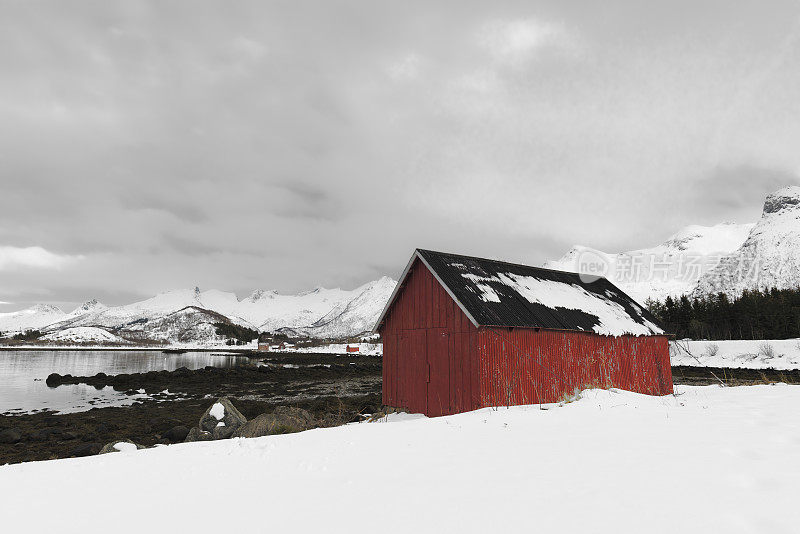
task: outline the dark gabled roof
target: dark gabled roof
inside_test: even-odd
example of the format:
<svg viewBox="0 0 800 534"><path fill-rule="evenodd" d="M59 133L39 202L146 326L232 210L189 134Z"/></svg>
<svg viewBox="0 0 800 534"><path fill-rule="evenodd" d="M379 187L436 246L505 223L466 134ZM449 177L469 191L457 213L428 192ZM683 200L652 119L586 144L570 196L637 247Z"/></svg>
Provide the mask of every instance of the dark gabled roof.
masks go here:
<svg viewBox="0 0 800 534"><path fill-rule="evenodd" d="M665 333L655 317L605 278L534 267L481 258L417 249L378 322L376 328L381 324L397 293L409 268L416 258L422 261L464 312L476 326L521 327L585 331L611 335L659 335Z"/></svg>

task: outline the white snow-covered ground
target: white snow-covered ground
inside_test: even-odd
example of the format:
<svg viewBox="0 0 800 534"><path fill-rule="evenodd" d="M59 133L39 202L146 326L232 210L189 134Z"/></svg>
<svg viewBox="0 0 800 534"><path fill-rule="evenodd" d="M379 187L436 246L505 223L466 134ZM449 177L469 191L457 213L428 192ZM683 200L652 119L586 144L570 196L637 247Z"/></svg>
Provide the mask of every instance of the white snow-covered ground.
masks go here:
<svg viewBox="0 0 800 534"><path fill-rule="evenodd" d="M787 340L754 340L704 341L675 341L670 343L671 365L676 365L757 369L770 368L781 370L800 369L800 339L791 339Z"/></svg>
<svg viewBox="0 0 800 534"><path fill-rule="evenodd" d="M797 492L800 469L797 452L800 447L800 386L779 385L743 387L677 387L678 396L653 397L618 391L591 390L570 404L489 409L434 419L403 415L384 421L278 436L185 444L85 458L0 466L0 509L6 530L77 532L105 529L116 534L155 528L160 531L215 532L455 532L707 533L796 532L800 521Z"/></svg>
<svg viewBox="0 0 800 534"><path fill-rule="evenodd" d="M302 352L321 353L344 354L348 354L346 350L349 344L343 343L336 343L326 345L310 347L301 347L284 349L282 352ZM356 354L367 355L382 355L382 343L350 343L349 347L359 347L358 353L350 353L350 355Z"/></svg>
<svg viewBox="0 0 800 534"><path fill-rule="evenodd" d="M73 327L44 335L40 338L45 341L59 341L71 343L128 343L127 341L111 333L104 329L96 327Z"/></svg>

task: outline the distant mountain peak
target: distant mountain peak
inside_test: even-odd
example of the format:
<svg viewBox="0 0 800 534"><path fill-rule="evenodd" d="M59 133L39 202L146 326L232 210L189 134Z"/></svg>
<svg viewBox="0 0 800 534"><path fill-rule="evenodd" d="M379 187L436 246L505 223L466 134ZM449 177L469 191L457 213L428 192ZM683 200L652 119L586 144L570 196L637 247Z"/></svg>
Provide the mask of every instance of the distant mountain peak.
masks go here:
<svg viewBox="0 0 800 534"><path fill-rule="evenodd" d="M37 313L64 313L60 308L54 305L41 303L38 303L28 308L29 311Z"/></svg>
<svg viewBox="0 0 800 534"><path fill-rule="evenodd" d="M575 245L561 259L544 263L545 268L605 276L636 300L643 302L648 298L663 299L667 296L679 296L693 291L703 273L715 267L722 257L738 249L751 233L755 224L738 224L729 222L711 226L689 225L674 234L661 244L653 247L612 254L588 247Z"/></svg>
<svg viewBox="0 0 800 534"><path fill-rule="evenodd" d="M745 290L768 290L774 288L783 289L800 287L800 186L788 186L767 195L761 219L756 224L743 244L735 251L724 257L716 267L705 274L699 281L693 295L698 297L722 292L731 297L737 297Z"/></svg>
<svg viewBox="0 0 800 534"><path fill-rule="evenodd" d="M779 212L785 210L797 208L800 204L800 186L787 186L768 195L765 201L763 212L765 215Z"/></svg>
<svg viewBox="0 0 800 534"><path fill-rule="evenodd" d="M234 293L215 290L201 291L199 287L165 291L147 299L120 306L106 307L93 298L67 314L54 306L40 305L34 309L0 315L0 331L16 331L31 328L42 329L49 334L82 327L105 329L125 337L173 342L197 342L220 343L225 341L216 334L215 322L227 322L264 331L276 331L285 327L312 337L346 337L356 335L370 329L394 288L395 282L386 276L352 290L328 289L319 286L309 291L292 295L282 295L273 290L256 290L248 297L239 301ZM324 324L318 324L324 318Z"/></svg>
<svg viewBox="0 0 800 534"><path fill-rule="evenodd" d="M298 296L303 296L320 293L326 290L323 286L317 286L312 289L298 293Z"/></svg>
<svg viewBox="0 0 800 534"><path fill-rule="evenodd" d="M266 299L274 299L278 292L274 290L266 290L260 289L255 291L246 299L252 302L255 302Z"/></svg>
<svg viewBox="0 0 800 534"><path fill-rule="evenodd" d="M73 312L73 314L84 313L106 309L107 307L94 298L92 298L76 308Z"/></svg>

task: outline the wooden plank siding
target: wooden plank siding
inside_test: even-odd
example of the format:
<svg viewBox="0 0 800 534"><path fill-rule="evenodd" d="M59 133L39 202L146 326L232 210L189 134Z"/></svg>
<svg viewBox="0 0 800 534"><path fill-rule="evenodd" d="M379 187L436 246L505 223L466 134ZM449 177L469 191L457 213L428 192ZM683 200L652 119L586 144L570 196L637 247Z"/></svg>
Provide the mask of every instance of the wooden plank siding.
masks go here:
<svg viewBox="0 0 800 534"><path fill-rule="evenodd" d="M390 406L405 408L413 411L438 415L468 411L479 407L479 376L477 372L477 329L423 263L415 260L381 328L383 343L383 404ZM447 376L430 376L427 346L442 342L436 337L446 337L446 366L437 360L434 372L446 373ZM428 398L437 398L435 407L428 408Z"/></svg>
<svg viewBox="0 0 800 534"><path fill-rule="evenodd" d="M665 395L673 392L668 340L667 336L604 336L589 332L562 331L521 328L480 328L478 335L478 349L480 365L480 406L497 406L556 402L585 388L594 387L606 388L613 387L650 395Z"/></svg>

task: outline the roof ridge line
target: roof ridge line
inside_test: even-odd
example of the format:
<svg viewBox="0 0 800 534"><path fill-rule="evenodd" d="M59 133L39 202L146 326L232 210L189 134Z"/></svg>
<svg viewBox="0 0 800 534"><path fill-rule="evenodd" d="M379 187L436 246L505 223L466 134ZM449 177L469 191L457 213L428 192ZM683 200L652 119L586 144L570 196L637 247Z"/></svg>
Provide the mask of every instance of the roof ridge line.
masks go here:
<svg viewBox="0 0 800 534"><path fill-rule="evenodd" d="M437 251L429 249L425 249L417 248L416 250L420 252L427 252L435 254L452 256L462 258L491 262L518 267L522 267L557 273L561 273L580 277L581 275L586 276L590 276L595 278L608 280L605 276L593 275L583 273L579 273L572 271L568 271L528 265L525 264L487 258L476 256L471 256L446 252Z"/></svg>

